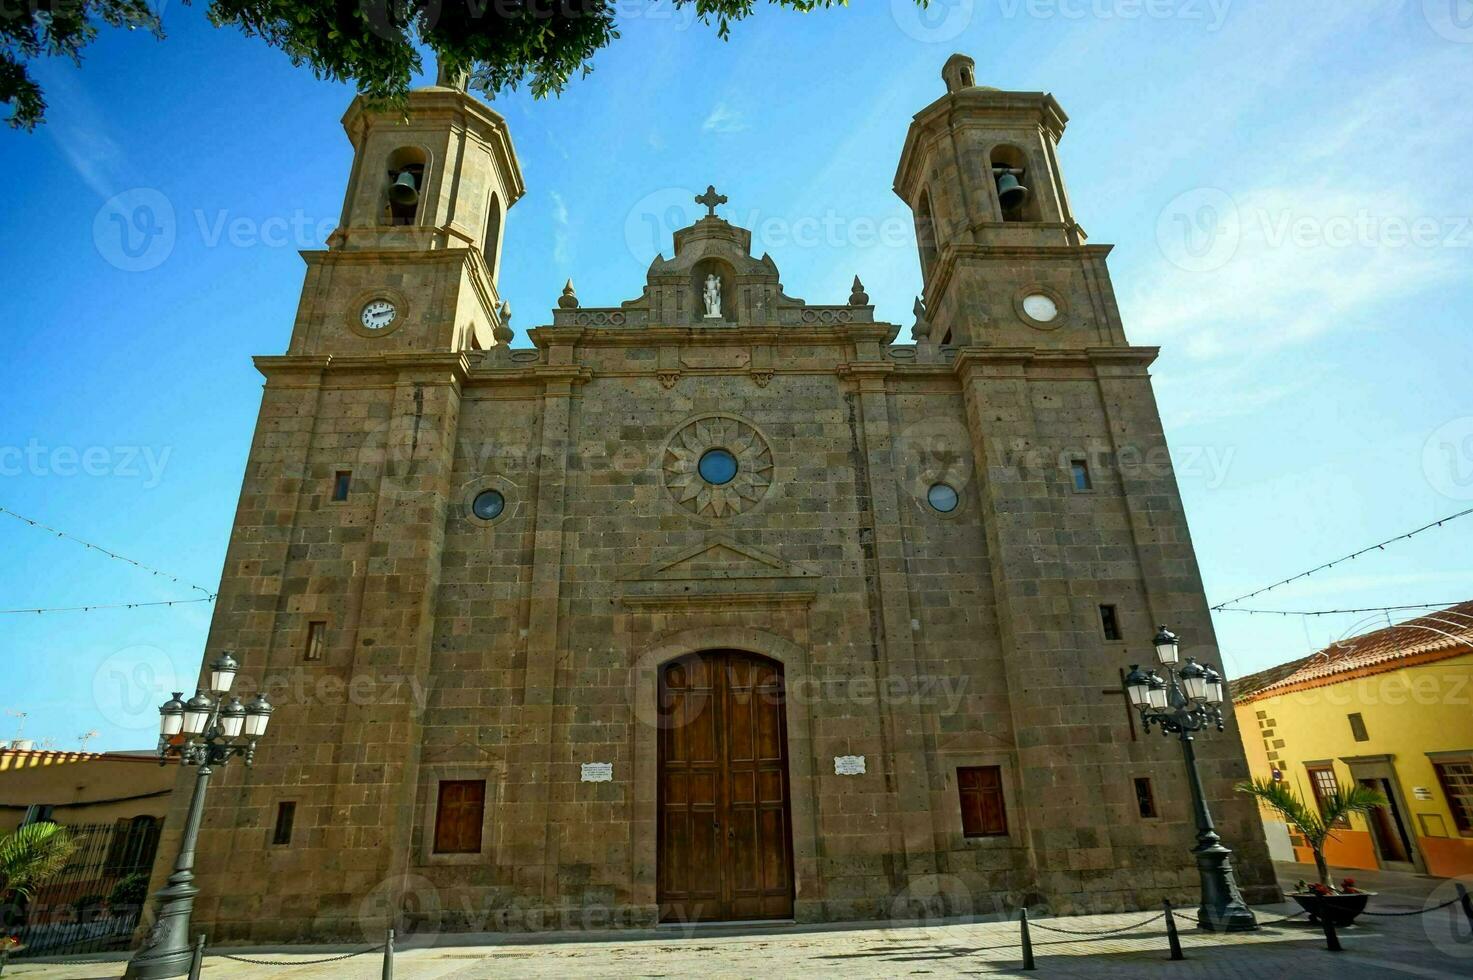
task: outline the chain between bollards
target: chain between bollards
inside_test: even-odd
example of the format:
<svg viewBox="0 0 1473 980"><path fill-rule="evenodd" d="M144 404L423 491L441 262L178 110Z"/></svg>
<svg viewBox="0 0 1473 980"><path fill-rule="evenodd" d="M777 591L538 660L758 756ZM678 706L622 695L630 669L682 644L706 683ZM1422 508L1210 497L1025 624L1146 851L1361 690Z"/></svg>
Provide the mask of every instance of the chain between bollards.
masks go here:
<svg viewBox="0 0 1473 980"><path fill-rule="evenodd" d="M1184 957L1175 921L1174 912L1169 899L1163 899L1163 903L1170 954L1169 960L1182 960Z"/></svg>
<svg viewBox="0 0 1473 980"><path fill-rule="evenodd" d="M187 980L200 980L200 975L206 940L206 935L200 932L194 946Z"/></svg>
<svg viewBox="0 0 1473 980"><path fill-rule="evenodd" d="M1028 913L1026 907L1020 910L1021 943L1022 949L1022 969L1026 971L1036 969L1029 928Z"/></svg>
<svg viewBox="0 0 1473 980"><path fill-rule="evenodd" d="M381 980L393 980L394 970L394 929L390 927L387 931L382 967Z"/></svg>

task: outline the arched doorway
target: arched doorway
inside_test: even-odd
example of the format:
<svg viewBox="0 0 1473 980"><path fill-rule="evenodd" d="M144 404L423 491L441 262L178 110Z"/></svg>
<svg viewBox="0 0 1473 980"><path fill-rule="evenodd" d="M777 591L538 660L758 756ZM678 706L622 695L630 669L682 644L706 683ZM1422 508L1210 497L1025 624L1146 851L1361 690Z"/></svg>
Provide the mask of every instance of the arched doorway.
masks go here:
<svg viewBox="0 0 1473 980"><path fill-rule="evenodd" d="M658 896L660 921L711 921L791 918L793 911L793 871L784 684L781 664L737 650L692 653L662 666L659 679Z"/></svg>

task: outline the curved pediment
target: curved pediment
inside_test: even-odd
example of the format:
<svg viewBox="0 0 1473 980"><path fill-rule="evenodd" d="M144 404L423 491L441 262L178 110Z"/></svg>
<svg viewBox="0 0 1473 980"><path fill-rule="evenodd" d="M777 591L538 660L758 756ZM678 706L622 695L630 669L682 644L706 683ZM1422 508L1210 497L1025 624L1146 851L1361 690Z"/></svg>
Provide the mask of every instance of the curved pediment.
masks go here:
<svg viewBox="0 0 1473 980"><path fill-rule="evenodd" d="M673 256L657 255L648 268L642 294L615 307L582 307L569 284L554 314L554 325L600 327L684 326L716 329L755 326L767 327L873 322L873 308L857 280L846 305L814 306L784 293L777 265L768 253L758 258L751 255L751 231L732 224L714 213L715 204L726 201L709 188L706 195L696 198L712 212L673 234Z"/></svg>

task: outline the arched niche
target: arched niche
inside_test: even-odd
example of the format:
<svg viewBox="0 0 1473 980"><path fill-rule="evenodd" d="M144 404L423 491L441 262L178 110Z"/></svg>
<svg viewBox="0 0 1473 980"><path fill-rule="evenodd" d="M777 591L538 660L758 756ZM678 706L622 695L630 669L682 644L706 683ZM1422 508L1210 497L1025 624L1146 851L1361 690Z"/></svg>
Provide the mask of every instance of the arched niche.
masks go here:
<svg viewBox="0 0 1473 980"><path fill-rule="evenodd" d="M505 210L498 193L492 191L487 205L486 224L482 252L488 275L493 282L498 278L502 228Z"/></svg>
<svg viewBox="0 0 1473 980"><path fill-rule="evenodd" d="M398 147L387 156L385 176L382 192L381 224L393 226L405 226L418 224L425 202L429 161L428 153L424 148L414 145ZM413 203L397 199L395 188L405 186L406 179L413 184L415 196Z"/></svg>
<svg viewBox="0 0 1473 980"><path fill-rule="evenodd" d="M710 322L736 323L737 319L737 300L734 269L725 261L717 258L706 258L699 261L692 267L690 291L692 320L697 323ZM720 318L707 318L705 310L704 297L707 277L714 275L720 283Z"/></svg>
<svg viewBox="0 0 1473 980"><path fill-rule="evenodd" d="M923 189L914 210L915 229L920 257L923 279L928 276L937 256L937 239L936 226L929 191Z"/></svg>
<svg viewBox="0 0 1473 980"><path fill-rule="evenodd" d="M1019 147L1008 144L1001 144L993 147L989 155L989 176L992 181L992 199L998 202L998 214L1004 222L1035 222L1041 220L1040 214L1038 186L1043 174L1035 172L1030 168L1027 156ZM1027 189L1024 199L1016 207L1004 208L1001 202L998 185L1004 174L1009 174Z"/></svg>

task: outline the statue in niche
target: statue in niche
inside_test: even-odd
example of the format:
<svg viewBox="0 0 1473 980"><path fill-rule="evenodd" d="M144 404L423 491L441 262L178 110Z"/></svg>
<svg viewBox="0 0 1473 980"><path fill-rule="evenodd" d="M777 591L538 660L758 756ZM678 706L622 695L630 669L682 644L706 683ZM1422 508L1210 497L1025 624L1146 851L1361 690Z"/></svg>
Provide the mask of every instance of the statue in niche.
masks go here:
<svg viewBox="0 0 1473 980"><path fill-rule="evenodd" d="M706 318L721 318L721 285L719 277L713 273L706 276L704 283L704 287L702 296L704 304Z"/></svg>

